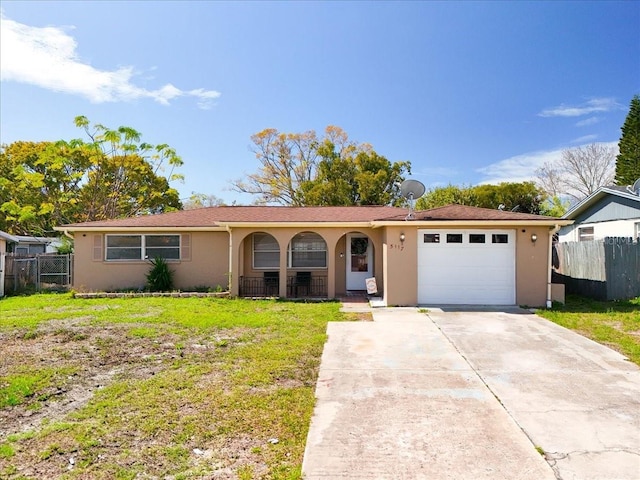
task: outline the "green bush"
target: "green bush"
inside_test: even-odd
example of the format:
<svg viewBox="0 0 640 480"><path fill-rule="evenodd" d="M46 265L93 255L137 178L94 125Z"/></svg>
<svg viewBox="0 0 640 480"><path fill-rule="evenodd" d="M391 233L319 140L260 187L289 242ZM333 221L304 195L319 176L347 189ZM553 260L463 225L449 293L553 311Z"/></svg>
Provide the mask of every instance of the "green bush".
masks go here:
<svg viewBox="0 0 640 480"><path fill-rule="evenodd" d="M153 260L151 260L152 268L146 276L147 280L147 285L150 291L156 292L171 291L173 288L173 272L169 267L168 263L162 257L157 257Z"/></svg>

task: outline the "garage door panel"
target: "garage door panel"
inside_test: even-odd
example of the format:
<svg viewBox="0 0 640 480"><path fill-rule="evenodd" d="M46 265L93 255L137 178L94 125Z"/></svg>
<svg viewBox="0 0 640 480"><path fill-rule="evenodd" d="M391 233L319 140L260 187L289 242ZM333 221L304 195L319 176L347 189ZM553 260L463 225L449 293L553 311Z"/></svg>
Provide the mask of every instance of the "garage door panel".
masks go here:
<svg viewBox="0 0 640 480"><path fill-rule="evenodd" d="M463 304L513 304L515 300L515 230L477 230L457 231L435 230L420 230L418 237L418 303ZM441 243L423 243L424 233L438 233ZM447 233L463 234L463 243L446 243ZM470 233L483 235L487 243L475 244L469 243ZM508 243L491 243L493 234L507 235Z"/></svg>

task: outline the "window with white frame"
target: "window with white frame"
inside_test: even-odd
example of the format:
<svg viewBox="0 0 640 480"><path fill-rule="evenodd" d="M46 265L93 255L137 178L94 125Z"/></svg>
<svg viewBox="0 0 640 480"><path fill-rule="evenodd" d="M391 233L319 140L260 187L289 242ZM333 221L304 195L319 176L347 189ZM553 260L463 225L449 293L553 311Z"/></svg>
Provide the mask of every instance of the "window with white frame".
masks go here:
<svg viewBox="0 0 640 480"><path fill-rule="evenodd" d="M253 269L268 269L279 268L280 251L278 242L274 237L266 233L256 233L252 235L253 249Z"/></svg>
<svg viewBox="0 0 640 480"><path fill-rule="evenodd" d="M592 226L588 227L579 227L578 232L579 241L590 241L594 239L594 228L595 227Z"/></svg>
<svg viewBox="0 0 640 480"><path fill-rule="evenodd" d="M166 260L180 260L180 235L157 235L106 235L105 259L109 261L138 261L147 259L162 258Z"/></svg>
<svg viewBox="0 0 640 480"><path fill-rule="evenodd" d="M326 243L320 235L310 232L304 232L295 236L290 242L288 252L288 259L289 267L294 268L326 268L327 264L327 248Z"/></svg>

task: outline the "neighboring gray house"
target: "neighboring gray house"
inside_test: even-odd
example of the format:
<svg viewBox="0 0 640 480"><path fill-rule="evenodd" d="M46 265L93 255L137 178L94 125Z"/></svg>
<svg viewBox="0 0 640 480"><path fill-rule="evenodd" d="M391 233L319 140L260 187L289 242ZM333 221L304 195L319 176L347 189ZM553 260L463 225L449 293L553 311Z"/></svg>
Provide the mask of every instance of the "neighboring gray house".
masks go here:
<svg viewBox="0 0 640 480"><path fill-rule="evenodd" d="M564 219L575 220L573 224L562 227L559 232L559 242L584 241L602 239L606 237L624 237L637 239L640 235L640 191L633 191L630 187L612 186L602 187L570 209L562 218Z"/></svg>
<svg viewBox="0 0 640 480"><path fill-rule="evenodd" d="M61 244L58 238L54 237L44 237L4 234L8 236L6 249L7 253L13 253L17 255L32 255L48 253L56 253L58 248Z"/></svg>

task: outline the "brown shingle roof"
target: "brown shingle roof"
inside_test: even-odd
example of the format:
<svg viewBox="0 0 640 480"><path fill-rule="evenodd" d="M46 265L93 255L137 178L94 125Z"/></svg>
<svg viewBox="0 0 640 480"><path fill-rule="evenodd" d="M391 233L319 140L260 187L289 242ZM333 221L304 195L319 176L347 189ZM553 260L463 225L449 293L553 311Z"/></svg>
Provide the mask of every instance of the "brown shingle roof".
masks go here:
<svg viewBox="0 0 640 480"><path fill-rule="evenodd" d="M423 211L414 212L415 220L429 221L430 220L474 220L483 221L506 220L504 221L519 220L531 221L540 220L549 220L555 218L546 216L532 214L507 211L503 211L496 209L483 208L452 204L445 206Z"/></svg>
<svg viewBox="0 0 640 480"><path fill-rule="evenodd" d="M120 219L89 222L64 225L64 229L73 230L79 227L110 227L213 227L221 224L242 222L255 223L285 223L308 222L343 222L347 223L380 220L395 216L405 217L408 213L407 209L385 206L318 207L251 206L219 206Z"/></svg>
<svg viewBox="0 0 640 480"><path fill-rule="evenodd" d="M354 223L380 221L406 221L408 209L384 206L315 207L253 206L218 206L204 208L120 219L89 222L64 225L59 229L73 231L88 228L189 228L218 227L230 223L268 223L277 224L300 223ZM436 221L521 221L527 222L557 220L553 217L458 205L450 205L428 210L414 212L414 220L423 222Z"/></svg>
<svg viewBox="0 0 640 480"><path fill-rule="evenodd" d="M450 205L427 210L417 211L413 212L413 220L426 222L431 221L528 221L548 221L556 218L539 215L515 212L453 204ZM406 214L386 219L394 221L406 219Z"/></svg>

